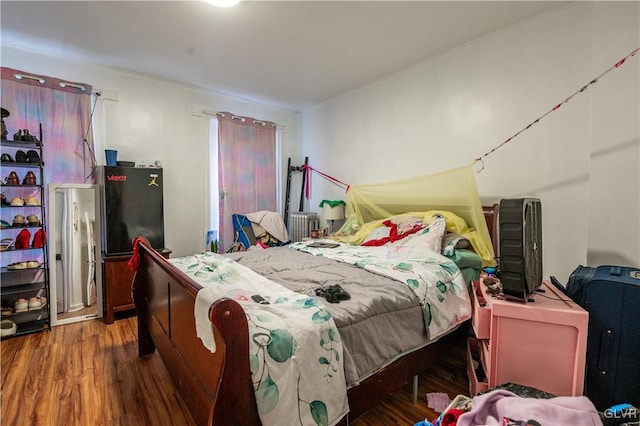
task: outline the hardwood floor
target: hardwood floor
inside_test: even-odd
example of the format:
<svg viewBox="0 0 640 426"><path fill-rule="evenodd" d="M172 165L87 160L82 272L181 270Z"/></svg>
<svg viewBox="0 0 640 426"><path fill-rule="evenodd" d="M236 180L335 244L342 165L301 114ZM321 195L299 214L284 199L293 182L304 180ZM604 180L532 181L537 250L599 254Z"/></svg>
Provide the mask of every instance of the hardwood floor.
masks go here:
<svg viewBox="0 0 640 426"><path fill-rule="evenodd" d="M135 316L118 320L108 325L99 320L92 320L55 327L51 331L3 340L0 344L1 352L1 392L0 425L88 426L93 425L192 425L193 421L181 397L177 393L158 353L140 359L137 355L137 324ZM418 404L411 403L411 388L400 391L350 423L355 426L378 425L411 425L424 418L432 420L439 414L427 407L426 392L446 392L452 400L457 394L469 394L466 374L464 341L460 340L438 364L420 376Z"/></svg>

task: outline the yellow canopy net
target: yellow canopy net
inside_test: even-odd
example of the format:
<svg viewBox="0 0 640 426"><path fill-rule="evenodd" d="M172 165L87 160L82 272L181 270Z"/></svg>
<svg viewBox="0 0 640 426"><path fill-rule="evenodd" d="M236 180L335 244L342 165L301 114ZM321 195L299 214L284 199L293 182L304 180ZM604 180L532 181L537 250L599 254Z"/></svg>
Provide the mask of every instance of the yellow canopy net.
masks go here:
<svg viewBox="0 0 640 426"><path fill-rule="evenodd" d="M495 256L476 185L472 163L466 166L442 172L384 183L359 185L350 185L347 195L347 204L345 214L345 223L333 238L346 243L356 245L361 244L371 231L382 225L385 220L395 215L418 217L428 224L433 220L433 215L437 213L445 217L448 231L462 235L469 240L474 250L482 259L485 266L495 266Z"/></svg>

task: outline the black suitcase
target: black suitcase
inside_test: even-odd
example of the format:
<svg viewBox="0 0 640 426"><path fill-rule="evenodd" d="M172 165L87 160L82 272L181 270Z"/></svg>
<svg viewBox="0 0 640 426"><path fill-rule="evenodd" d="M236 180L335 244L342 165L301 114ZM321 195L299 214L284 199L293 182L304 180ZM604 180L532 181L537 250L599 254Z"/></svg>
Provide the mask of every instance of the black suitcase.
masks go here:
<svg viewBox="0 0 640 426"><path fill-rule="evenodd" d="M640 269L617 266L607 266L591 267L579 266L570 276L565 293L589 313L586 362L585 393L594 404L598 410L603 411L612 406L624 403L640 406Z"/></svg>

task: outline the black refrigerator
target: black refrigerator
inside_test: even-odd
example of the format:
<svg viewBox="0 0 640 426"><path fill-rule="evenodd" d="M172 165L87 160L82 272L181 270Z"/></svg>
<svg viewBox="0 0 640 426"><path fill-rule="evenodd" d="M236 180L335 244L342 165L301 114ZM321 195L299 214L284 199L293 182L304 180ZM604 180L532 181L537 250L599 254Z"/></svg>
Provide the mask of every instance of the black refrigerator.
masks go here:
<svg viewBox="0 0 640 426"><path fill-rule="evenodd" d="M160 251L165 248L164 233L163 192L163 176L161 168L143 168L112 166L99 166L97 179L101 189L102 241L102 251L107 255L127 254L132 253L132 240L139 235L147 238L154 249Z"/></svg>

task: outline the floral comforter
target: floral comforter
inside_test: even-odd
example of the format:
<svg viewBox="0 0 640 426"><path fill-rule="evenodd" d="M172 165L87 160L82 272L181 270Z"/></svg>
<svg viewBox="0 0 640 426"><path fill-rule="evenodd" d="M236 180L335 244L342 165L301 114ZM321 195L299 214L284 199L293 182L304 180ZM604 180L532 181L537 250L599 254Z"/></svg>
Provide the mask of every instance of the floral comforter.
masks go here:
<svg viewBox="0 0 640 426"><path fill-rule="evenodd" d="M309 246L309 242L298 242L290 245L290 248L348 263L375 273L387 276L407 285L414 291L421 303L425 325L430 339L435 339L447 333L454 327L471 317L471 306L466 283L459 269L453 261L427 248L397 245L371 246L353 246L342 244L335 248L317 248ZM327 243L335 243L330 240L323 240Z"/></svg>
<svg viewBox="0 0 640 426"><path fill-rule="evenodd" d="M251 371L259 414L264 425L331 425L337 423L348 411L343 362L343 349L339 334L331 315L317 299L291 291L280 285L227 258L208 252L201 255L189 256L170 260L176 267L191 277L203 287L197 294L195 308L196 327L198 335L209 350L216 351L208 314L209 307L214 301L224 297L236 300L245 310L249 326ZM270 304L258 304L251 299L252 295L264 295Z"/></svg>

